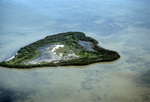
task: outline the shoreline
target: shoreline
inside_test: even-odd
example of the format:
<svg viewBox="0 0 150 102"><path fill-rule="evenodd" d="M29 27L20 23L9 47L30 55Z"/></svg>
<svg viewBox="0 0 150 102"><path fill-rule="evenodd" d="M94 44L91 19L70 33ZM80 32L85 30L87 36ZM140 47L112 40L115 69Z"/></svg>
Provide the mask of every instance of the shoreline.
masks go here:
<svg viewBox="0 0 150 102"><path fill-rule="evenodd" d="M9 58L3 61L6 61L4 62L12 60L14 57L15 59L15 56L19 53L16 53L16 54Z"/></svg>
<svg viewBox="0 0 150 102"><path fill-rule="evenodd" d="M25 69L40 67L56 67L61 66L59 67L76 66L84 66L93 64L98 63L106 63L115 61L120 58L120 56L118 52L111 50L105 49L97 45L98 43L98 41L92 38L85 35L84 33L80 32L69 32L65 33L60 33L55 35L47 36L43 39L39 40L24 47L23 47L13 56L0 63L0 67L1 66L12 68ZM36 54L40 52L37 49L41 47L44 47L42 50L41 55L41 57L39 57L28 62L37 62L35 63L24 64L24 61L26 61L35 57ZM62 53L63 52L67 53L66 57L64 56L67 60L60 59L56 59L56 62L50 61L51 62L47 62L48 60L52 60L52 58L56 56L53 55L57 55L57 53L61 56L58 57L62 57ZM64 48L64 44L65 44L70 47L74 47L72 48L74 52L68 52L68 50L63 49L60 50L61 52L56 52L56 50L60 48ZM46 46L49 44L59 43L62 42L63 40L63 46L62 43L54 46L55 47L49 48L50 47L45 47ZM80 57L76 59L77 56L76 53L79 54ZM77 41L82 41L81 44ZM91 51L91 49L95 50L96 51ZM78 50L81 52L76 52ZM14 57L16 56L17 58Z"/></svg>
<svg viewBox="0 0 150 102"><path fill-rule="evenodd" d="M80 68L86 68L88 65L88 67L93 65L104 64L110 64L115 62L119 60L120 60L121 57L113 61L105 62L98 62L90 64L80 66L78 65L62 66L54 66L46 67L48 66L43 67L45 66L41 67L37 67L27 68L14 68L16 67L13 68L1 66L3 68L11 69L22 70L32 70L44 68L46 69L49 68L55 69L62 68L77 68L75 69Z"/></svg>

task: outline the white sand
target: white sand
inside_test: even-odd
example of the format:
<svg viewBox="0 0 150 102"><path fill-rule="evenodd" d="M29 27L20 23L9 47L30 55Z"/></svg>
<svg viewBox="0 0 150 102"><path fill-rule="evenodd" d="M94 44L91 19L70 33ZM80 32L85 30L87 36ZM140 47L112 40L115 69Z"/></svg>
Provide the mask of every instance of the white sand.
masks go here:
<svg viewBox="0 0 150 102"><path fill-rule="evenodd" d="M15 55L10 58L4 61L8 61L14 59L12 58L16 58L15 57L18 53L15 54Z"/></svg>
<svg viewBox="0 0 150 102"><path fill-rule="evenodd" d="M50 51L55 52L57 48L58 50L60 47L64 47L64 45L55 45L55 47Z"/></svg>

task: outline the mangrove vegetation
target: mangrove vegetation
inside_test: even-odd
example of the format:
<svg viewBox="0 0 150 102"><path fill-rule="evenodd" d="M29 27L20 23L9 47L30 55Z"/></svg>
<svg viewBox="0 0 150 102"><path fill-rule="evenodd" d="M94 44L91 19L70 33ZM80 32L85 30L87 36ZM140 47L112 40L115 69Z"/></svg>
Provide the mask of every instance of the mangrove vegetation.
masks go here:
<svg viewBox="0 0 150 102"><path fill-rule="evenodd" d="M113 61L121 57L120 56L116 51L114 51L105 49L97 45L98 43L98 41L92 38L85 35L84 33L80 32L68 32L64 33L61 33L53 35L47 36L43 39L37 41L25 46L25 47L20 48L20 49L14 57L15 58L9 59L11 60L6 60L0 63L0 67L1 66L12 68L27 68L44 67L48 67L67 66L79 66L86 65L98 62L108 62ZM60 47L56 49L54 54L56 54L55 56L61 57L60 60L46 61L41 61L43 62L33 64L28 62L30 62L40 57L42 52L41 52L40 48L47 46L49 46L50 45L62 45L65 47ZM93 50L91 51L86 48L86 42L90 43L90 45ZM84 46L78 42L80 41L84 41ZM49 50L52 50L52 46L51 49Z"/></svg>

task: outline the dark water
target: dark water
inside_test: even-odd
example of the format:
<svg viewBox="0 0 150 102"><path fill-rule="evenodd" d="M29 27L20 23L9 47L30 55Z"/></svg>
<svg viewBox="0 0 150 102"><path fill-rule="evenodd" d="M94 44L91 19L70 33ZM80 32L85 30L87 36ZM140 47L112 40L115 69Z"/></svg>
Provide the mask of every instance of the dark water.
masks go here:
<svg viewBox="0 0 150 102"><path fill-rule="evenodd" d="M120 53L121 57L118 61L111 63L101 63L80 67L73 67L41 68L26 70L11 69L0 67L0 102L150 102L150 52L150 9L150 0L50 0L1 0L0 3L0 61L2 61L16 53L19 48L39 39L43 38L48 35L69 31L81 31L94 38L99 41L99 45L105 48L117 51Z"/></svg>

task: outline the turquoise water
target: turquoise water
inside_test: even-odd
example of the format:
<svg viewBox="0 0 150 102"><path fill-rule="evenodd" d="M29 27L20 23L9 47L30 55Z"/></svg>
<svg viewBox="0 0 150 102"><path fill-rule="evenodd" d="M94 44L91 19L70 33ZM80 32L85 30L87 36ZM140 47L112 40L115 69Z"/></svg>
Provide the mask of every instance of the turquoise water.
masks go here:
<svg viewBox="0 0 150 102"><path fill-rule="evenodd" d="M22 47L28 44L45 37L45 36L69 31L79 31L83 32L99 41L99 45L105 48L117 51L121 56L120 60L110 63L100 63L79 67L68 67L46 68L40 68L25 70L11 69L0 67L0 102L150 102L150 63L149 65L150 58L150 46L149 48L150 40L150 9L148 0L77 0L41 0L1 0L0 3L0 62L12 56Z"/></svg>

